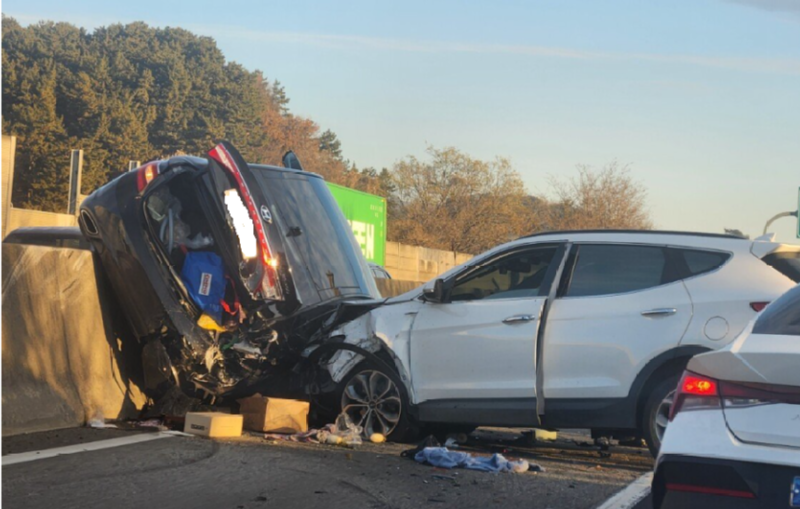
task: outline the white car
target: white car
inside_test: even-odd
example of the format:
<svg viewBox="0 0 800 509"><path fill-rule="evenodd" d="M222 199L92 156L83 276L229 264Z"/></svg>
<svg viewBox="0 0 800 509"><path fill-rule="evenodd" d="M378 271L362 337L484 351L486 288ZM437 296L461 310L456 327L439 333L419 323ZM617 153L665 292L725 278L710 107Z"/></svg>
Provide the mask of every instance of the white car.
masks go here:
<svg viewBox="0 0 800 509"><path fill-rule="evenodd" d="M365 427L401 439L422 424L521 426L556 428L590 428L598 436L642 436L656 452L667 421L669 397L689 359L696 354L720 348L735 338L762 308L800 280L800 247L724 235L649 231L602 231L555 232L533 235L491 249L412 292L390 299L378 306L354 303L347 312L357 317L331 333L333 341L311 356L331 379L319 382L314 392L333 394L329 410L344 410Z"/></svg>
<svg viewBox="0 0 800 509"><path fill-rule="evenodd" d="M800 286L796 286L766 308L748 328L727 348L695 357L690 361L678 387L670 417L672 421L666 432L658 459L652 488L654 507L658 509L677 508L763 508L800 507Z"/></svg>

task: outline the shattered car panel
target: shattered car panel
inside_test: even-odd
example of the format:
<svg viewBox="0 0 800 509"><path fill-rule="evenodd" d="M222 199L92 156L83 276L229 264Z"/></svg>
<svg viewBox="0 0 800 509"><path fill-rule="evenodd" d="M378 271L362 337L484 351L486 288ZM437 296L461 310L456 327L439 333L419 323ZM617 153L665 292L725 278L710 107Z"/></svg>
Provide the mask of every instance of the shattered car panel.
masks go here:
<svg viewBox="0 0 800 509"><path fill-rule="evenodd" d="M188 394L231 397L251 393L274 378L287 378L308 346L326 340L324 333L337 325L336 317L354 317L341 311L345 299L376 303L380 293L346 221L320 176L294 169L247 164L232 145L223 142L209 152L208 158L182 156L150 163L121 176L91 194L81 205L80 228L96 252L137 338L145 344L143 360L146 384L154 394L165 393L177 384Z"/></svg>

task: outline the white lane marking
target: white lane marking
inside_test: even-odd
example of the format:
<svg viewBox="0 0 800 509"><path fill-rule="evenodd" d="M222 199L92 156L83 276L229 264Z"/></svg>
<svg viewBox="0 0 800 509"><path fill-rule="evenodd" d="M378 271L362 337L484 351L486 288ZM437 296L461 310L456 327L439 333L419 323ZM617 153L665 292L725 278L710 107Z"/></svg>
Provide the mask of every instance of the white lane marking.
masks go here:
<svg viewBox="0 0 800 509"><path fill-rule="evenodd" d="M10 465L55 457L61 455L74 454L84 452L93 451L117 447L177 436L177 434L169 431L165 432L138 434L129 436L55 448L29 452L13 454L2 456L2 467Z"/></svg>
<svg viewBox="0 0 800 509"><path fill-rule="evenodd" d="M653 476L653 472L649 472L635 480L625 488L601 504L597 509L631 509L649 494Z"/></svg>

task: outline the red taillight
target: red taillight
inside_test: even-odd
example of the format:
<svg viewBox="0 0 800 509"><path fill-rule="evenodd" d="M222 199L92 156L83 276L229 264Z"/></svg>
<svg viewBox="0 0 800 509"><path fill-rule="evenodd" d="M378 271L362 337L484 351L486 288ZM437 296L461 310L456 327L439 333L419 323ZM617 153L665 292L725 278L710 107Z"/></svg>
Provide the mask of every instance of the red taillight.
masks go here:
<svg viewBox="0 0 800 509"><path fill-rule="evenodd" d="M768 301L755 301L757 302L752 302L751 301L750 306L755 312L759 312L763 310L770 302Z"/></svg>
<svg viewBox="0 0 800 509"><path fill-rule="evenodd" d="M684 371L679 383L670 409L669 420L672 421L677 413L684 409L691 408L700 408L719 407L720 403L719 396L719 385L717 381L711 378L688 371Z"/></svg>
<svg viewBox="0 0 800 509"><path fill-rule="evenodd" d="M684 394L699 395L699 396L716 395L718 394L717 385L716 381L708 378L694 375L686 372L681 381L680 392Z"/></svg>
<svg viewBox="0 0 800 509"><path fill-rule="evenodd" d="M137 187L139 192L143 191L155 177L159 175L158 162L151 162L135 170L137 173Z"/></svg>
<svg viewBox="0 0 800 509"><path fill-rule="evenodd" d="M707 486L701 486L690 484L666 483L666 490L693 493L702 493L716 495L754 499L755 497L754 493L748 491L719 488Z"/></svg>
<svg viewBox="0 0 800 509"><path fill-rule="evenodd" d="M219 144L208 153L211 158L216 161L231 174L235 180L241 196L247 208L255 228L261 251L261 259L264 270L264 277L261 283L260 291L265 298L280 299L281 293L277 278L277 271L278 261L273 255L255 204L248 187L233 157L223 145Z"/></svg>

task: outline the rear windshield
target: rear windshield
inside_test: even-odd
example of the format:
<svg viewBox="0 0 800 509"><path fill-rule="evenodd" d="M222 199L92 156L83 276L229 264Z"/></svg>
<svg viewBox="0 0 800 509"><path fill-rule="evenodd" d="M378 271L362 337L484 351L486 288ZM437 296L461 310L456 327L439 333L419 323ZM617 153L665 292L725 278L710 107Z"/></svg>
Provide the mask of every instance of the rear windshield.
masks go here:
<svg viewBox="0 0 800 509"><path fill-rule="evenodd" d="M372 298L381 298L378 290L347 222L322 179L294 173L258 169L254 164L250 166L264 194L269 197L273 215L286 233L286 249L293 272L293 277L300 299L306 306L343 296L364 296Z"/></svg>
<svg viewBox="0 0 800 509"><path fill-rule="evenodd" d="M795 282L800 282L800 252L780 252L767 255L761 259L763 261Z"/></svg>
<svg viewBox="0 0 800 509"><path fill-rule="evenodd" d="M754 325L753 332L757 334L790 335L800 336L800 284L784 294L767 307L758 317Z"/></svg>

